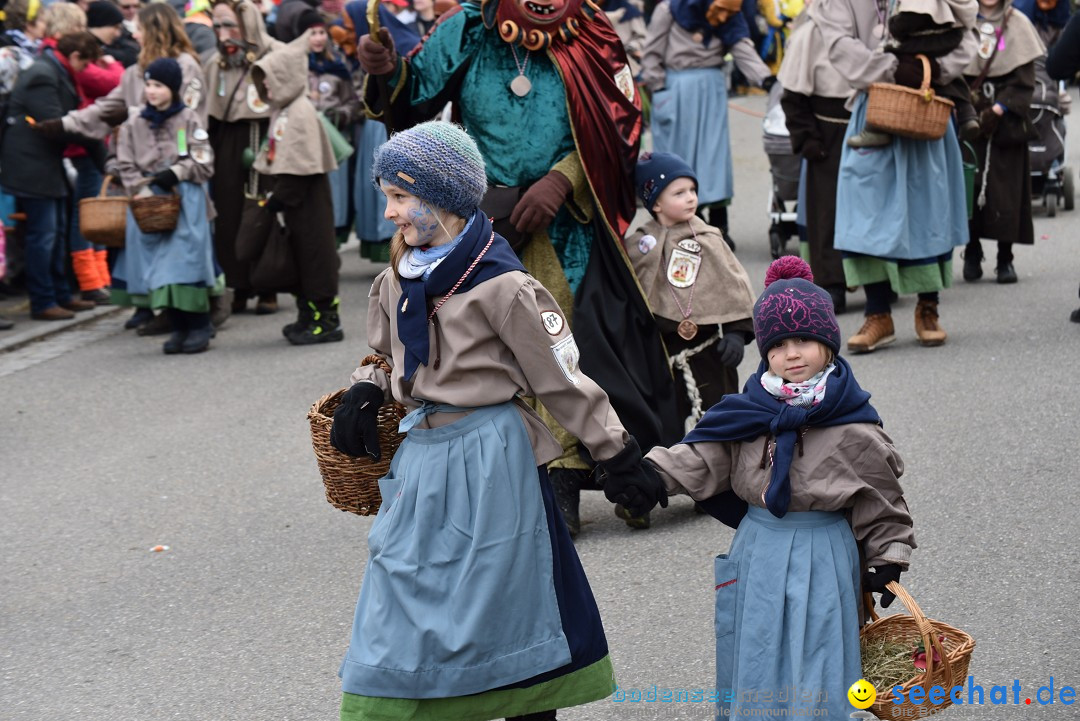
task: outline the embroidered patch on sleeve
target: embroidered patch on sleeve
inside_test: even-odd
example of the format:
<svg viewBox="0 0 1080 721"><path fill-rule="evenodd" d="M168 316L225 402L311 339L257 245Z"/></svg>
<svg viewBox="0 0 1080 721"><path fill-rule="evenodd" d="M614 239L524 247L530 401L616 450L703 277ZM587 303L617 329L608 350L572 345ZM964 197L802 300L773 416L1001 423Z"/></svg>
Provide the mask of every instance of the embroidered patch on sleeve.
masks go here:
<svg viewBox="0 0 1080 721"><path fill-rule="evenodd" d="M557 362L567 379L576 386L580 384L580 380L577 376L580 358L580 353L572 334L550 347Z"/></svg>

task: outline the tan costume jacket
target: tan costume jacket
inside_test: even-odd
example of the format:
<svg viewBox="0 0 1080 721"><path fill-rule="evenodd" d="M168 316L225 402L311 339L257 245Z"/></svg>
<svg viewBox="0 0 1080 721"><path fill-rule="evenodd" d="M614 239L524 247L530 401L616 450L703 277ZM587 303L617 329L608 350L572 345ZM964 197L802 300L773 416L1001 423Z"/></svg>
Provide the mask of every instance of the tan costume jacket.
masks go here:
<svg viewBox="0 0 1080 721"><path fill-rule="evenodd" d="M206 130L195 111L189 108L185 108L154 130L148 121L138 116L133 117L121 126L116 151L116 163L122 183L130 194L136 193L145 182L148 176L167 169L172 170L179 180L202 184L213 176L213 153ZM188 153L182 157L179 152L178 141L180 129L183 129Z"/></svg>
<svg viewBox="0 0 1080 721"><path fill-rule="evenodd" d="M454 294L438 312L438 327L429 322L431 357L427 365L421 365L410 380L401 375L405 350L397 335L396 309L402 301L400 285L391 268L385 270L375 279L370 292L367 333L370 347L394 369L390 377L373 365L359 367L352 375L351 382L370 381L382 388L388 399L392 398L410 408L420 406L420 399L474 408L516 400L540 466L562 455L562 448L536 413L518 399L525 397L539 398L552 416L579 439L597 461L608 460L622 450L629 436L612 408L605 392L578 369L577 350L565 316L548 291L528 274L516 270L491 278L463 293ZM429 417L430 426L441 426L458 418L461 414L441 413ZM439 370L434 369L434 358L439 357Z"/></svg>
<svg viewBox="0 0 1080 721"><path fill-rule="evenodd" d="M854 535L869 567L895 563L907 569L911 551L915 546L912 523L899 481L904 465L889 436L877 424L859 423L836 426L806 428L790 468L791 490L790 511L847 511ZM711 442L652 448L646 457L657 466L670 494L687 494L699 501L730 490L752 505L764 508L763 495L773 473L765 436L749 442Z"/></svg>

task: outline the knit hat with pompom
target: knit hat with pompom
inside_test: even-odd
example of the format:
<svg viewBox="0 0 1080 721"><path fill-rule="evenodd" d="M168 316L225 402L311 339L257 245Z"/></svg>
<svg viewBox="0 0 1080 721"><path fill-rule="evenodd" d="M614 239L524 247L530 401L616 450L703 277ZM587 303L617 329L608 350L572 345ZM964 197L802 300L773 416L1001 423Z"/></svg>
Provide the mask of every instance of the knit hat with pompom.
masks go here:
<svg viewBox="0 0 1080 721"><path fill-rule="evenodd" d="M838 354L840 349L841 338L832 300L827 291L813 283L813 275L808 264L797 256L783 256L772 263L765 274L765 290L754 305L754 330L761 358L766 359L769 349L777 342L794 337L809 338L820 342Z"/></svg>

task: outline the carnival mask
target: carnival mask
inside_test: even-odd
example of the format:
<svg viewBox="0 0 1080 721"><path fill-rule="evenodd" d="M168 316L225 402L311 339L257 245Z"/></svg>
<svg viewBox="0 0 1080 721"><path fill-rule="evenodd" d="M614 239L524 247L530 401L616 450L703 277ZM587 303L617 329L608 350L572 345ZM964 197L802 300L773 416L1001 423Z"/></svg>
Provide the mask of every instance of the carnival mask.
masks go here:
<svg viewBox="0 0 1080 721"><path fill-rule="evenodd" d="M706 12L706 20L712 26L716 27L727 22L733 14L741 12L741 3L737 0L713 0Z"/></svg>
<svg viewBox="0 0 1080 721"><path fill-rule="evenodd" d="M599 7L591 0L483 0L483 13L485 25L490 28L497 26L501 38L506 42L521 45L531 51L546 49L553 41L569 42L579 34L581 22L588 22Z"/></svg>

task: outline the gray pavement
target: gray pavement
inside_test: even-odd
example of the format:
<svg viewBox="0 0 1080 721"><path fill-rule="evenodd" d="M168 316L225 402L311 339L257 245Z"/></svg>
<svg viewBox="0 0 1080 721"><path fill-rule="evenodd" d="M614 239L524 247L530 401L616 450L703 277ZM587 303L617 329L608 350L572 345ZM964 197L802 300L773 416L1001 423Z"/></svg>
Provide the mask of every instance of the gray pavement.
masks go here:
<svg viewBox="0 0 1080 721"><path fill-rule="evenodd" d="M343 252L344 343L312 348L289 348L278 332L290 315L232 317L205 355L163 357L160 338L139 338L115 314L0 355L0 718L5 721L324 720L336 718L340 690L335 673L347 643L371 521L337 511L324 501L304 415L317 397L342 386L366 350L363 332L367 287L380 268L359 259L353 246ZM920 546L903 581L929 615L970 632L978 642L970 672L984 688L1021 681L1021 703L1054 678L1055 690L1080 684L1075 597L1078 584L1075 503L1080 464L1080 384L1071 379L1071 358L1080 357L1080 327L1066 320L1078 303L1080 214L1036 218L1037 245L1017 250L1018 285L958 284L943 296L942 323L951 336L944 348L922 349L914 341L912 298L894 308L899 341L878 353L850 358L906 461L905 484ZM584 528L577 545L603 614L619 682L623 688L707 688L714 682L711 557L727 549L732 533L677 498L648 531L632 532L616 519L600 493L583 499ZM762 279L768 258L766 203L769 172L756 117L732 112L737 194L731 217L739 254L756 285ZM604 701L559 713L565 720L709 718L706 704L633 704ZM1051 706L987 706L950 709L947 719L1080 718L1080 712L1059 702ZM845 337L860 325L861 296L855 294L840 321ZM760 113L763 98L736 99L740 106ZM756 365L752 345L740 371L744 379ZM1069 128L1080 139L1080 121L1073 115ZM1080 168L1075 142L1069 160Z"/></svg>

